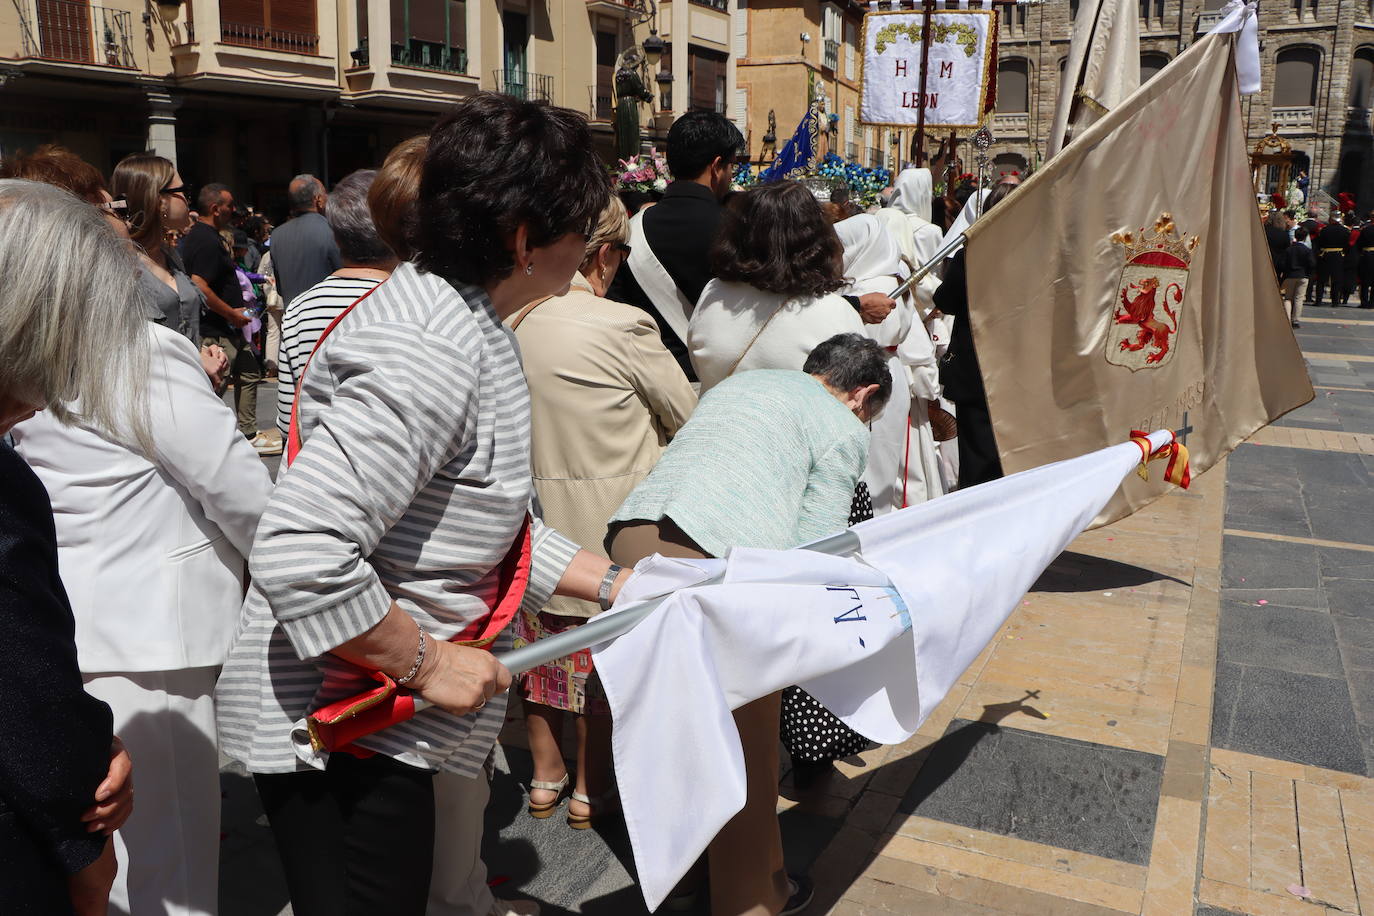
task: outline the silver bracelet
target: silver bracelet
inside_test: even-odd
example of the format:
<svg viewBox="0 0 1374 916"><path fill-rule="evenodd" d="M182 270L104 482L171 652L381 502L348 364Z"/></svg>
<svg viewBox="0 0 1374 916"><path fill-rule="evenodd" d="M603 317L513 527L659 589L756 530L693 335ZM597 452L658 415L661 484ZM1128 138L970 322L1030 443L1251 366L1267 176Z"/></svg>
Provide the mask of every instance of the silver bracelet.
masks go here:
<svg viewBox="0 0 1374 916"><path fill-rule="evenodd" d="M598 590L598 602L602 611L609 610L611 606L610 593L615 581L622 570L622 566L612 563L603 577Z"/></svg>
<svg viewBox="0 0 1374 916"><path fill-rule="evenodd" d="M426 657L427 645L426 633L421 627L419 635L419 642L416 655L415 660L410 670L403 676L396 679L395 683L399 686L404 686L411 682L418 673Z"/></svg>

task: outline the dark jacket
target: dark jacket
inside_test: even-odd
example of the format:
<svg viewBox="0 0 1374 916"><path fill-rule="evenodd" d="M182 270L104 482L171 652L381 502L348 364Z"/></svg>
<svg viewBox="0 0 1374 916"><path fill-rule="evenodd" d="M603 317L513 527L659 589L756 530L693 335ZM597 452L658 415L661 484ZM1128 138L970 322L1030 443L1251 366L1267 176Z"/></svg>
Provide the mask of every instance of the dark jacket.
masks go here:
<svg viewBox="0 0 1374 916"><path fill-rule="evenodd" d="M1314 246L1320 254L1330 249L1340 249L1342 253L1350 244L1351 231L1342 225L1331 223L1324 228L1316 235L1316 242Z"/></svg>
<svg viewBox="0 0 1374 916"><path fill-rule="evenodd" d="M325 217L318 213L308 212L296 216L272 232L270 242L273 272L284 304L288 304L299 295L317 284L342 266L340 254L331 229Z"/></svg>
<svg viewBox="0 0 1374 916"><path fill-rule="evenodd" d="M944 390L944 396L956 404L985 402L986 396L978 360L968 319L968 302L965 253L961 250L947 263L942 283L934 295L934 305L942 312L955 318L948 349L940 364L940 380Z"/></svg>
<svg viewBox="0 0 1374 916"><path fill-rule="evenodd" d="M1266 224L1264 228L1273 263L1277 274L1282 275L1284 257L1288 249L1291 240L1286 230Z"/></svg>
<svg viewBox="0 0 1374 916"><path fill-rule="evenodd" d="M1310 278L1315 273L1316 265L1315 256L1310 248L1304 243L1294 241L1284 253L1281 263L1280 277L1285 280Z"/></svg>
<svg viewBox="0 0 1374 916"><path fill-rule="evenodd" d="M78 666L73 617L58 571L58 557L51 505L39 479L13 449L0 440L0 614L0 864L0 914L71 912L65 889L65 877L91 864L102 853L106 838L88 833L79 816L94 803L95 790L108 772L113 720L109 707L85 693Z"/></svg>
<svg viewBox="0 0 1374 916"><path fill-rule="evenodd" d="M686 299L695 304L706 284L713 278L708 256L721 218L721 204L707 188L690 181L675 181L669 185L662 200L644 212L643 229L651 249ZM666 323L634 277L631 269L626 264L618 271L607 298L641 307L655 318L665 345L693 381L698 380L690 362L686 345Z"/></svg>

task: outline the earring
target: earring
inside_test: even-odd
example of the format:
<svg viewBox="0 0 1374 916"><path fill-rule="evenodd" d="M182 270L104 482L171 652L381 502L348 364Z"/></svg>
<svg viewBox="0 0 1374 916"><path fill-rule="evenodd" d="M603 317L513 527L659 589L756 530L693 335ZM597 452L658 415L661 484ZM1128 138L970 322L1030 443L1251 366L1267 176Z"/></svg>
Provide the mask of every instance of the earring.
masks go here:
<svg viewBox="0 0 1374 916"><path fill-rule="evenodd" d="M525 269L526 276L532 276L533 272L534 272L534 268L533 264L528 264Z"/></svg>

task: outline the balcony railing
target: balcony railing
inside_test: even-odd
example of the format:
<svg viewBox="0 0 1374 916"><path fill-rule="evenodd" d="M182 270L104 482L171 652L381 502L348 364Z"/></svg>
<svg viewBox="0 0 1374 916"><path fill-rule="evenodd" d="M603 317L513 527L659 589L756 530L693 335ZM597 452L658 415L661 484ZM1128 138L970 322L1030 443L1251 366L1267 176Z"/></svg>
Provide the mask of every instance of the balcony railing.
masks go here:
<svg viewBox="0 0 1374 916"><path fill-rule="evenodd" d="M831 39L825 39L824 43L823 58L823 65L825 68L833 71L839 68L839 52L840 44L837 40Z"/></svg>
<svg viewBox="0 0 1374 916"><path fill-rule="evenodd" d="M38 7L37 28L33 28L20 6L24 57L133 69L137 66L131 49L131 12L65 0L45 0Z"/></svg>
<svg viewBox="0 0 1374 916"><path fill-rule="evenodd" d="M1027 136L1029 132L1029 113L1010 112L1012 113L994 113L992 131L997 137L1010 136Z"/></svg>
<svg viewBox="0 0 1374 916"><path fill-rule="evenodd" d="M704 6L723 12L728 11L729 5L729 0L689 0L692 4Z"/></svg>
<svg viewBox="0 0 1374 916"><path fill-rule="evenodd" d="M610 121L614 114L614 101L609 89L593 85L588 87L589 95L589 106L588 115L591 120L602 121Z"/></svg>
<svg viewBox="0 0 1374 916"><path fill-rule="evenodd" d="M1201 35L1211 31L1222 19L1224 15L1222 10L1199 11L1196 29L1196 34Z"/></svg>
<svg viewBox="0 0 1374 916"><path fill-rule="evenodd" d="M499 92L524 100L552 101L552 76L514 69L499 69L494 71L494 79Z"/></svg>
<svg viewBox="0 0 1374 916"><path fill-rule="evenodd" d="M277 29L270 29L257 25L221 21L221 41L225 44L237 46L312 55L318 52L319 36L315 33L306 33Z"/></svg>
<svg viewBox="0 0 1374 916"><path fill-rule="evenodd" d="M1277 123L1279 133L1310 131L1314 129L1315 117L1315 108L1311 106L1296 106L1294 107L1276 107L1272 109L1272 121Z"/></svg>
<svg viewBox="0 0 1374 916"><path fill-rule="evenodd" d="M395 65L452 73L463 74L467 72L467 52L463 47L447 46L440 42L410 38L406 43L393 43L391 49L391 61Z"/></svg>

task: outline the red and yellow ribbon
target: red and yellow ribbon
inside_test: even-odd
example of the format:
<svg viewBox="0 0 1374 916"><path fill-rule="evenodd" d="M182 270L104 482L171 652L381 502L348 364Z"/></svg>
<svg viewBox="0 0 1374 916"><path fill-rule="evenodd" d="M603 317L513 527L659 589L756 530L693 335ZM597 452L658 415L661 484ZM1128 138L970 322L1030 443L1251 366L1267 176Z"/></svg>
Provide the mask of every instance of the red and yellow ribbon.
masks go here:
<svg viewBox="0 0 1374 916"><path fill-rule="evenodd" d="M1187 447L1177 440L1176 434L1171 433L1171 441L1152 451L1147 433L1132 429L1130 439L1142 450L1142 459L1136 473L1143 479L1148 480L1148 462L1162 459L1166 460L1164 479L1168 482L1187 489L1192 481Z"/></svg>

